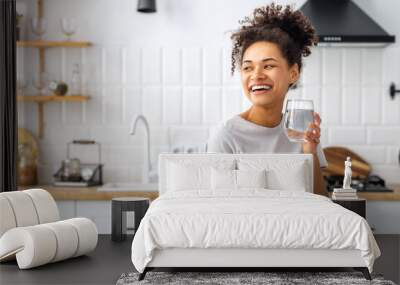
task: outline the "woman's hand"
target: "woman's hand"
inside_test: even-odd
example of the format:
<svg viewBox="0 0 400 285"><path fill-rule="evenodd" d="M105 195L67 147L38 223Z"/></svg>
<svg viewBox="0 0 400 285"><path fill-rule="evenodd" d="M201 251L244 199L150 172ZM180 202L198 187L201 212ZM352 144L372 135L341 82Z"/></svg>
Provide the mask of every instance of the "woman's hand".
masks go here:
<svg viewBox="0 0 400 285"><path fill-rule="evenodd" d="M314 114L314 122L309 124L307 132L305 133L305 137L306 141L302 144L303 153L307 153L316 154L318 143L319 145L320 139L320 127L321 119L318 113L314 111L313 116Z"/></svg>

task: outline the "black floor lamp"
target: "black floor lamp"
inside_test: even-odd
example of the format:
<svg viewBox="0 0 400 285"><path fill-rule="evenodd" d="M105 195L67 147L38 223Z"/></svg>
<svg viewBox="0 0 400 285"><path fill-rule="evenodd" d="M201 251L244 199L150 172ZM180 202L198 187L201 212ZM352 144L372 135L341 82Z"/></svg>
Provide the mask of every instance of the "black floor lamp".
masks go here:
<svg viewBox="0 0 400 285"><path fill-rule="evenodd" d="M16 168L17 154L17 112L16 89L16 4L15 0L1 0L0 3L0 192L17 190L17 172Z"/></svg>

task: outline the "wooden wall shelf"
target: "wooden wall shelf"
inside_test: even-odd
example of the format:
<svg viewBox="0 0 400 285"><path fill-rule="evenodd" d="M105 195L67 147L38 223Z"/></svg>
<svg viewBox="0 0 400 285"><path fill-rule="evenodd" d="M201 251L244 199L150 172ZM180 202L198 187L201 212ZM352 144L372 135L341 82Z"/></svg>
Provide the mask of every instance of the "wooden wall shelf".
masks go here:
<svg viewBox="0 0 400 285"><path fill-rule="evenodd" d="M59 47L72 48L83 48L88 47L92 45L90 42L84 41L17 41L17 46L20 47L25 47L46 48L52 48Z"/></svg>
<svg viewBox="0 0 400 285"><path fill-rule="evenodd" d="M77 95L60 96L54 95L42 95L28 96L18 95L17 97L18 101L27 102L33 102L37 104L38 108L38 134L39 138L43 138L44 128L44 121L43 108L45 103L52 102L83 102L89 99L89 96ZM51 41L35 40L31 41L30 40L26 41L17 41L16 44L19 47L32 47L38 49L39 57L39 65L38 72L41 73L45 71L45 52L47 48L83 48L90 47L93 43L86 41ZM43 16L43 0L37 0L37 17L42 18Z"/></svg>
<svg viewBox="0 0 400 285"><path fill-rule="evenodd" d="M90 98L89 96L79 95L68 95L64 96L54 95L18 95L18 98L17 96L18 101L33 102L38 102L36 103L42 102L42 103L54 101L59 102L80 102L88 100Z"/></svg>
<svg viewBox="0 0 400 285"><path fill-rule="evenodd" d="M45 103L52 102L82 102L87 101L91 97L83 95L69 95L65 96L53 95L18 95L17 98L18 101L27 102L32 102L37 103L38 107L38 134L39 138L43 138L44 130L44 113L43 108Z"/></svg>

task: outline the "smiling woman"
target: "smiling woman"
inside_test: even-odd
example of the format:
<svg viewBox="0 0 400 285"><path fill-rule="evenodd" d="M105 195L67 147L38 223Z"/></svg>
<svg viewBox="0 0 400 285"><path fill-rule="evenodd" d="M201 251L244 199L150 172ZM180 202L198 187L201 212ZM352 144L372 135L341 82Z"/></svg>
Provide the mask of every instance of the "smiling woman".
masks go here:
<svg viewBox="0 0 400 285"><path fill-rule="evenodd" d="M207 152L240 153L311 153L314 157L314 188L315 193L326 195L326 191L324 187L320 167L326 167L327 163L320 144L320 124L321 120L319 114L314 113L314 121L309 127L302 144L289 141L284 132L282 111L285 98L289 89L294 87L300 76L302 68L302 57L310 55L312 46L317 44L317 37L314 29L307 18L303 15L301 11L295 10L290 6L283 7L273 3L267 6L255 9L252 16L240 21L241 27L231 36L233 43L231 70L233 74L236 68L240 71L243 92L252 104L250 108L223 123L209 140L207 146Z"/></svg>

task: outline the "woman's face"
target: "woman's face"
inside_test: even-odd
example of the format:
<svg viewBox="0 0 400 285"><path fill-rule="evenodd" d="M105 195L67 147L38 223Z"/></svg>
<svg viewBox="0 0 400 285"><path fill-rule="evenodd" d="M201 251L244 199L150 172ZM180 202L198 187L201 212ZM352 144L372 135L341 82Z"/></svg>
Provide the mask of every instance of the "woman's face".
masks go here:
<svg viewBox="0 0 400 285"><path fill-rule="evenodd" d="M241 81L244 92L248 99L255 105L271 108L275 106L282 106L286 94L290 84L296 82L299 76L298 64L295 64L291 67L288 66L287 60L283 57L279 48L276 44L265 41L260 41L254 43L247 48L244 53L241 65Z"/></svg>

